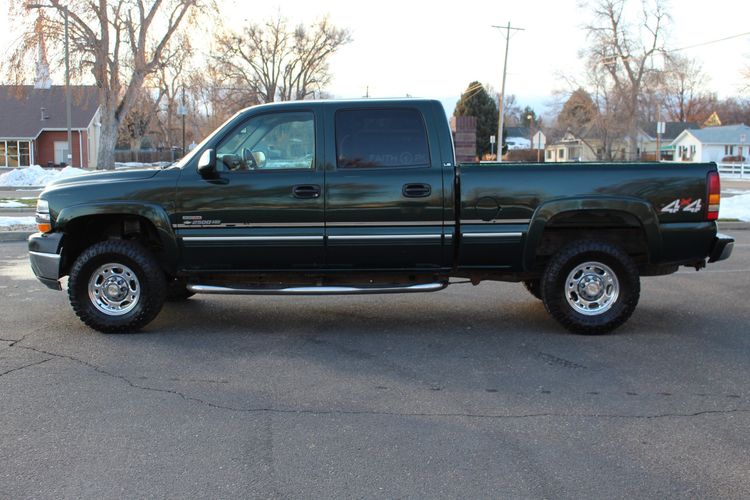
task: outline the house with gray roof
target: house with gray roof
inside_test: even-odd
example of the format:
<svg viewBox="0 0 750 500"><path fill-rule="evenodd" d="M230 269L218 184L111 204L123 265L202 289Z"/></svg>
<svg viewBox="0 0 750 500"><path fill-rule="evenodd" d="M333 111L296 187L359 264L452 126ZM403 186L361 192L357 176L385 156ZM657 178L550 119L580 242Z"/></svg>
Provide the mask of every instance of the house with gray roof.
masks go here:
<svg viewBox="0 0 750 500"><path fill-rule="evenodd" d="M0 167L23 167L32 165L53 166L71 165L77 167L94 167L96 163L99 134L99 117L98 92L96 86L75 86L72 90L71 110L72 150L69 158L68 152L65 86L43 85L14 86L0 85Z"/></svg>
<svg viewBox="0 0 750 500"><path fill-rule="evenodd" d="M674 161L683 162L712 162L720 163L747 162L749 154L750 127L744 124L733 125L721 126L685 130L678 135L671 144L675 150Z"/></svg>
<svg viewBox="0 0 750 500"><path fill-rule="evenodd" d="M639 156L642 160L649 161L663 160L670 161L674 161L674 149L671 144L684 130L691 130L700 129L700 124L693 122L670 122L664 122L664 132L657 138L657 122L647 122L639 124L638 146ZM661 150L657 156L657 149Z"/></svg>

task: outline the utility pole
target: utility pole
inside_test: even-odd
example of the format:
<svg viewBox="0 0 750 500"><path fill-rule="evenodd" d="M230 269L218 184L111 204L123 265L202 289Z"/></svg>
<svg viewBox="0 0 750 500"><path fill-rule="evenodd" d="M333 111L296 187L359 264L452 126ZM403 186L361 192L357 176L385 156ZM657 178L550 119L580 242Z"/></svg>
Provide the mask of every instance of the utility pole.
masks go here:
<svg viewBox="0 0 750 500"><path fill-rule="evenodd" d="M64 12L64 31L65 53L65 75L66 97L66 109L67 131L67 165L72 166L72 160L73 156L72 147L72 137L71 98L70 75L69 46L69 22L68 7L65 5Z"/></svg>
<svg viewBox="0 0 750 500"><path fill-rule="evenodd" d="M497 140L498 145L497 150L497 161L502 162L502 148L503 144L502 133L504 126L504 106L505 88L507 69L507 63L510 34L511 30L523 31L523 28L512 27L509 21L506 26L501 26L493 25L492 28L502 29L506 29L506 40L505 53L502 78L501 91L499 102L499 118Z"/></svg>

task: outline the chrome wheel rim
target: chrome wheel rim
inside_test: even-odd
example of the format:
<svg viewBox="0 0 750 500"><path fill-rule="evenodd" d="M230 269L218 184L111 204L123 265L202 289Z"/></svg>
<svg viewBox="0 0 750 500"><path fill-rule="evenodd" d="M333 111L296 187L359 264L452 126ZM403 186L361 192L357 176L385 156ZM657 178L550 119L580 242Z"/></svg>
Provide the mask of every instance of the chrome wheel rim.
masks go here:
<svg viewBox="0 0 750 500"><path fill-rule="evenodd" d="M99 267L91 276L88 283L88 295L93 305L101 312L110 316L119 316L128 313L138 304L141 293L140 283L135 273L128 267L119 263L108 263Z"/></svg>
<svg viewBox="0 0 750 500"><path fill-rule="evenodd" d="M611 268L599 262L590 261L578 265L571 270L567 277L564 287L564 293L569 304L575 311L588 316L600 315L609 310L615 303L619 295L619 281Z"/></svg>

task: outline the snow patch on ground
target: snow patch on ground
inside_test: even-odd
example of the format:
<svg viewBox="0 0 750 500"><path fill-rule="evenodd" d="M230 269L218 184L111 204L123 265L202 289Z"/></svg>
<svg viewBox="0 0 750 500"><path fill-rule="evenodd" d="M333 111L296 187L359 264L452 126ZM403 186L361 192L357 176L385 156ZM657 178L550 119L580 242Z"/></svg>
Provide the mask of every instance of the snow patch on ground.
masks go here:
<svg viewBox="0 0 750 500"><path fill-rule="evenodd" d="M0 208L22 208L26 207L26 205L20 202L12 200L0 200Z"/></svg>
<svg viewBox="0 0 750 500"><path fill-rule="evenodd" d="M0 186L45 186L55 180L79 175L89 172L86 170L69 166L59 170L42 168L41 166L35 165L30 167L16 169L0 175Z"/></svg>
<svg viewBox="0 0 750 500"><path fill-rule="evenodd" d="M721 201L719 217L722 219L737 219L743 221L750 221L750 193L739 195L727 198L722 198Z"/></svg>
<svg viewBox="0 0 750 500"><path fill-rule="evenodd" d="M36 227L35 217L31 216L22 217L0 216L0 231L32 230Z"/></svg>

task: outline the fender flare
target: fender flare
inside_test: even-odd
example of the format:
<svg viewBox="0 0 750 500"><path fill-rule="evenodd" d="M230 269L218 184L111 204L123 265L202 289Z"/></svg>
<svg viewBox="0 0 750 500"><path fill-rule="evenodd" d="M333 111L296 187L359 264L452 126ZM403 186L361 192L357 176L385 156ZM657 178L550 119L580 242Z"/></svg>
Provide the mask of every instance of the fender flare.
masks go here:
<svg viewBox="0 0 750 500"><path fill-rule="evenodd" d="M616 212L622 212L636 217L644 231L651 261L658 261L661 250L661 237L659 229L658 217L651 204L641 199L629 197L598 197L581 197L558 199L541 204L536 210L532 218L525 240L523 252L523 265L525 270L531 270L534 266L536 251L548 222L557 215L568 212L605 211Z"/></svg>
<svg viewBox="0 0 750 500"><path fill-rule="evenodd" d="M175 272L179 253L179 249L176 236L172 228L168 214L162 206L157 204L128 201L109 201L105 202L89 203L76 205L64 208L60 211L55 221L55 227L64 232L66 226L75 220L85 216L100 215L138 216L146 219L154 225L159 239L164 249L163 257L156 256L168 272Z"/></svg>

